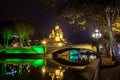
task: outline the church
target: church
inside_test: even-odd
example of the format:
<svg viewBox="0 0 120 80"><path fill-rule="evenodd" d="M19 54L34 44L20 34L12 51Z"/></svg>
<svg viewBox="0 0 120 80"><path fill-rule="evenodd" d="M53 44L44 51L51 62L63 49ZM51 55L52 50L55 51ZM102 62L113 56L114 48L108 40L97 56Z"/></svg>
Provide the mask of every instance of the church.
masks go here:
<svg viewBox="0 0 120 80"><path fill-rule="evenodd" d="M51 33L50 33L48 38L44 38L41 42L42 44L42 41L46 41L46 44L49 45L60 46L68 44L69 43L65 40L63 32L59 25L57 24L51 31Z"/></svg>

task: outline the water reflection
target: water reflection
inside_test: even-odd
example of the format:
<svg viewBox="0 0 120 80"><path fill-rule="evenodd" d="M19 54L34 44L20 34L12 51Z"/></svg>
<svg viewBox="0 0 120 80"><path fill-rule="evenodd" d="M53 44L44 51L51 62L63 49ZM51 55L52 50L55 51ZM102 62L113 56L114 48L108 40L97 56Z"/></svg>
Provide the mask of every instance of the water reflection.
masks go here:
<svg viewBox="0 0 120 80"><path fill-rule="evenodd" d="M75 51L73 50L71 51L67 51L63 53L59 54L58 52L57 57L58 58L48 59L47 58L41 59L8 59L0 60L0 66L1 72L0 79L3 80L34 80L34 79L37 80L69 80L67 79L72 80L76 80L77 78L83 80L81 79L85 80L83 78L83 76L79 75L81 71L82 71L84 67L82 67L88 64L93 61L96 57L95 55L91 53L92 54L86 53L86 54L79 51Z"/></svg>
<svg viewBox="0 0 120 80"><path fill-rule="evenodd" d="M86 65L90 63L94 60L96 59L96 55L95 52L87 50L77 50L73 49L73 50L66 51L63 53L57 53L57 59L55 55L54 60L60 63L67 65L71 65L72 67L72 65L75 66L79 65L77 66Z"/></svg>

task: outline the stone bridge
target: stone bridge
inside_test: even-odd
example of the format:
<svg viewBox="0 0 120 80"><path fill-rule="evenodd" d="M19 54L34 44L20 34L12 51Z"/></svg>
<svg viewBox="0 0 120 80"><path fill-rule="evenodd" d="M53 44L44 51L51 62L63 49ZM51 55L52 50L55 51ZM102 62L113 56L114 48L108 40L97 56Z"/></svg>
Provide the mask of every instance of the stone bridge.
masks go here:
<svg viewBox="0 0 120 80"><path fill-rule="evenodd" d="M56 46L46 46L46 50L47 48L46 53L47 54L45 54L47 58L52 58L52 55L55 53L62 53L69 50L76 49L77 50L78 48L78 50L82 49L89 50L95 52L96 52L96 47L89 44L79 44L77 45L73 45L61 46L62 47Z"/></svg>

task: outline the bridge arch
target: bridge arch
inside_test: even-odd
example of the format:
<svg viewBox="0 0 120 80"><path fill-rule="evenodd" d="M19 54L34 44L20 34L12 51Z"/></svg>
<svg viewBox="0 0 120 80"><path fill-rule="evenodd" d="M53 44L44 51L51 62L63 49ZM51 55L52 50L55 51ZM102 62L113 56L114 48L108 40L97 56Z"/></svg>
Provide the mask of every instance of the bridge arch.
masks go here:
<svg viewBox="0 0 120 80"><path fill-rule="evenodd" d="M79 46L79 45L76 46L76 45L69 45L69 46L64 46L64 47L56 47L56 48L54 48L54 50L51 51L51 52L47 53L49 55L49 54L52 55L52 60L54 60L54 62L61 65L59 62L59 61L57 61L57 58L59 54L61 55L62 53L64 53L65 51L69 51L69 50L79 50L80 51L80 50L88 50L88 51L92 51L92 53L96 53L96 49L95 48L92 48L92 46L88 46L86 47L86 46ZM64 66L64 65L69 66L69 67L74 67L67 64L65 64L61 66ZM82 66L82 67L85 67L85 66ZM95 55L96 55L96 54ZM74 66L75 67L75 66ZM77 67L77 66L76 67ZM80 67L79 68L80 68Z"/></svg>
<svg viewBox="0 0 120 80"><path fill-rule="evenodd" d="M78 49L76 50L84 49L96 52L96 47L93 46L88 44L82 44L78 45L72 45L61 47L57 47L53 50L50 52L48 53L50 54L58 52L64 52L65 50L68 51L66 50Z"/></svg>

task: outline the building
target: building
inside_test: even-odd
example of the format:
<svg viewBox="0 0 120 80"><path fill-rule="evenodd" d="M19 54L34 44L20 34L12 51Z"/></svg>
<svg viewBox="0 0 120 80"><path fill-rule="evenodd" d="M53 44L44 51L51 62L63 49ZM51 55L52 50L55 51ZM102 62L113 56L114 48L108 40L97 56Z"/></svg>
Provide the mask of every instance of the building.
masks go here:
<svg viewBox="0 0 120 80"><path fill-rule="evenodd" d="M43 39L42 41L46 41L47 43L47 45L56 45L60 46L68 44L67 43L67 41L65 40L63 32L59 25L57 24L51 31L51 33L50 33L48 38Z"/></svg>

